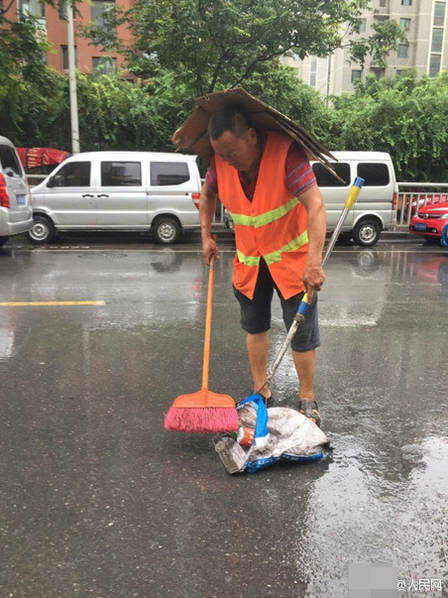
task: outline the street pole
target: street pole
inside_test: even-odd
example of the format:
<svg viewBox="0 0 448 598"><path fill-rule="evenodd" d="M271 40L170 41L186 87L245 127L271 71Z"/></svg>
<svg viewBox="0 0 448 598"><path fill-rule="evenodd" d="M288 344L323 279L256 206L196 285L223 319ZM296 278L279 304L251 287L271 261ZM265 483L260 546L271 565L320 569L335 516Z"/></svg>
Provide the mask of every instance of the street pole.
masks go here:
<svg viewBox="0 0 448 598"><path fill-rule="evenodd" d="M80 153L78 114L76 78L75 55L75 43L74 28L73 9L72 0L67 0L67 31L68 53L69 86L71 125L72 149L72 154Z"/></svg>
<svg viewBox="0 0 448 598"><path fill-rule="evenodd" d="M328 55L327 66L327 71L326 92L326 99L325 103L327 108L329 104L330 87L331 67L331 54Z"/></svg>

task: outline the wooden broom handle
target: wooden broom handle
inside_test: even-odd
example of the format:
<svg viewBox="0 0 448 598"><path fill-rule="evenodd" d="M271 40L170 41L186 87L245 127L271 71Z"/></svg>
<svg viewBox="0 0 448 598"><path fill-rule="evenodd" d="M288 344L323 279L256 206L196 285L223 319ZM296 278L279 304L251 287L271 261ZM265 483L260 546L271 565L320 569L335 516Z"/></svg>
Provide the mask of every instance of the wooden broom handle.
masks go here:
<svg viewBox="0 0 448 598"><path fill-rule="evenodd" d="M206 312L205 330L204 339L203 366L202 379L202 388L207 390L208 386L210 356L211 332L212 319L213 299L214 277L214 255L212 255L210 259L209 267L208 286Z"/></svg>

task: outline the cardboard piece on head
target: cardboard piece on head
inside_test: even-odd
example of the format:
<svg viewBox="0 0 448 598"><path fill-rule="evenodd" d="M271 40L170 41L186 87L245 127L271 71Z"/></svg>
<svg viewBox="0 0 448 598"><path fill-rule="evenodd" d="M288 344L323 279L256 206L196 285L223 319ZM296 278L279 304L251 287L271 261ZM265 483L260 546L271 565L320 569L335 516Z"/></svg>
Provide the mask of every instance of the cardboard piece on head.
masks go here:
<svg viewBox="0 0 448 598"><path fill-rule="evenodd" d="M196 98L197 107L177 130L173 133L172 140L178 150L187 149L193 153L207 159L212 155L213 151L211 147L207 130L209 119L214 112L227 105L239 105L249 114L256 128L262 130L279 130L286 133L302 147L310 160L319 160L328 166L328 160L336 160L329 151L309 133L279 111L251 95L242 88L236 88Z"/></svg>

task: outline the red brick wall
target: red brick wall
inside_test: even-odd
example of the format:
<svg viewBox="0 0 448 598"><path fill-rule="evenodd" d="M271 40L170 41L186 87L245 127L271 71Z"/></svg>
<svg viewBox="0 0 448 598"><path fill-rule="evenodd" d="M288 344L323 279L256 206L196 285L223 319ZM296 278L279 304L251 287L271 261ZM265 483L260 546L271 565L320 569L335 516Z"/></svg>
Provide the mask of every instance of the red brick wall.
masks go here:
<svg viewBox="0 0 448 598"><path fill-rule="evenodd" d="M87 73L92 71L92 57L113 57L117 59L117 69L122 70L124 61L122 56L116 53L106 52L101 52L99 47L96 47L90 44L88 39L79 36L77 32L77 28L80 23L87 25L91 22L91 5L87 2L79 2L78 7L80 15L75 18L75 43L77 50L77 66L80 71ZM67 45L67 23L59 18L58 10L50 5L45 5L45 12L47 38L54 47L53 51L47 54L47 58L48 64L58 71L62 73L62 53L61 46ZM118 28L117 37L125 43L130 40L130 33L126 25L123 25ZM6 16L11 20L15 20L17 13L17 0L11 7ZM124 8L129 8L133 0L118 0L117 4Z"/></svg>

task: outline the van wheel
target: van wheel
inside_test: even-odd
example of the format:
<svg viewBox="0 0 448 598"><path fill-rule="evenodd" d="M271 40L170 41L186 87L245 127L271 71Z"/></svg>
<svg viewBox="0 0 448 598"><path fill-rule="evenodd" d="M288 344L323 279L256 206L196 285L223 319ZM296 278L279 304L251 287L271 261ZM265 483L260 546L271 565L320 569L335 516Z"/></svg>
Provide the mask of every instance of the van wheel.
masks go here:
<svg viewBox="0 0 448 598"><path fill-rule="evenodd" d="M356 244L360 246L371 246L375 245L378 241L380 237L381 231L381 227L379 223L376 219L372 218L365 218L358 222L353 231L353 238Z"/></svg>
<svg viewBox="0 0 448 598"><path fill-rule="evenodd" d="M153 226L153 233L158 243L166 244L170 244L175 242L179 237L181 233L181 229L180 225L176 219L172 217L168 216L164 216L157 219Z"/></svg>
<svg viewBox="0 0 448 598"><path fill-rule="evenodd" d="M4 245L5 244L9 237L7 236L0 236L0 247Z"/></svg>
<svg viewBox="0 0 448 598"><path fill-rule="evenodd" d="M38 244L42 244L50 242L53 239L55 232L54 226L50 219L44 216L40 215L36 215L32 218L34 219L33 225L31 229L27 234L29 238L33 243Z"/></svg>

